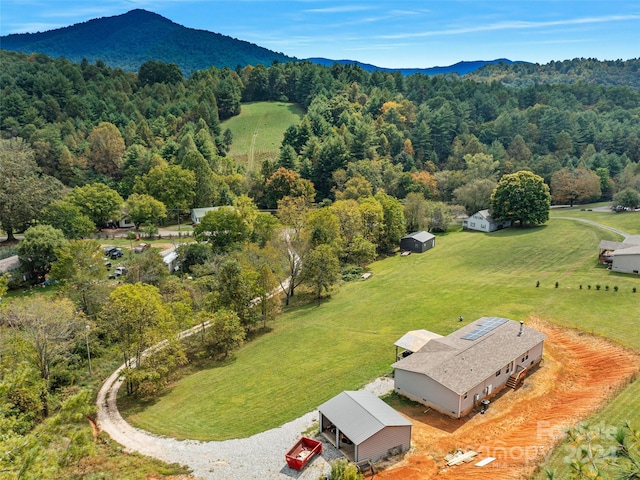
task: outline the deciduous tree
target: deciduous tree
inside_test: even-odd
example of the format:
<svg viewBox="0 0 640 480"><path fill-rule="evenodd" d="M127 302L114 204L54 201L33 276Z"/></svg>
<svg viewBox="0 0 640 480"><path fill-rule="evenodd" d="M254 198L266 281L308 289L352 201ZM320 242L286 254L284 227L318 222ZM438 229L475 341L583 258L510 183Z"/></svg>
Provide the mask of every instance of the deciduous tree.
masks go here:
<svg viewBox="0 0 640 480"><path fill-rule="evenodd" d="M41 222L51 225L61 230L67 239L80 239L89 237L95 230L95 223L76 205L64 200L56 200L47 206L41 213L39 217Z"/></svg>
<svg viewBox="0 0 640 480"><path fill-rule="evenodd" d="M201 311L198 316L199 323L209 322L205 334L205 347L211 354L225 358L242 344L246 336L246 332L242 325L238 316L235 312L227 309L221 309L215 312Z"/></svg>
<svg viewBox="0 0 640 480"><path fill-rule="evenodd" d="M10 139L0 139L0 226L7 232L7 242L15 242L14 232L25 229L39 214L42 209L49 203L59 198L62 194L63 186L59 181L52 177L42 174L35 162L31 148L20 137Z"/></svg>
<svg viewBox="0 0 640 480"><path fill-rule="evenodd" d="M304 274L305 280L313 289L319 303L323 292L327 291L338 281L340 274L340 267L338 257L334 248L329 245L323 244L310 251L305 258L304 265Z"/></svg>
<svg viewBox="0 0 640 480"><path fill-rule="evenodd" d="M72 240L55 251L56 259L51 268L50 276L62 283L64 291L89 318L94 318L105 301L108 294L107 289L103 282L106 277L106 269L102 259L102 247L96 240Z"/></svg>
<svg viewBox="0 0 640 480"><path fill-rule="evenodd" d="M135 194L130 195L124 205L124 209L132 222L134 223L136 230L139 230L141 224L149 222L150 223L155 223L167 216L165 205L160 201L150 195L134 193Z"/></svg>
<svg viewBox="0 0 640 480"><path fill-rule="evenodd" d="M632 188L627 188L614 195L614 203L628 208L633 209L637 208L640 204L640 193Z"/></svg>
<svg viewBox="0 0 640 480"><path fill-rule="evenodd" d="M215 252L222 252L230 250L236 245L247 240L248 230L247 226L239 212L234 207L220 207L219 209L210 211L206 213L194 230L194 235L197 240L209 243Z"/></svg>
<svg viewBox="0 0 640 480"><path fill-rule="evenodd" d="M521 171L503 176L491 197L491 204L492 216L498 221L509 220L513 222L518 222L521 226L528 225L537 225L545 223L548 219L551 199L548 187L540 176L528 171Z"/></svg>
<svg viewBox="0 0 640 480"><path fill-rule="evenodd" d="M26 268L34 277L38 281L42 281L49 272L52 264L57 260L56 251L68 243L61 231L49 225L37 225L26 230L23 239L18 246L18 253L20 260Z"/></svg>
<svg viewBox="0 0 640 480"><path fill-rule="evenodd" d="M468 215L471 215L480 210L489 208L491 204L491 196L497 184L492 178L475 179L469 183L454 190L454 198L457 203L464 206Z"/></svg>
<svg viewBox="0 0 640 480"><path fill-rule="evenodd" d="M194 172L184 169L177 165L154 167L136 183L133 190L137 193L147 193L163 203L170 212L176 209L182 210L183 212L190 208L195 194L196 180Z"/></svg>
<svg viewBox="0 0 640 480"><path fill-rule="evenodd" d="M13 301L0 314L9 326L18 330L29 345L31 361L38 369L47 389L43 394L42 400L44 417L48 415L48 402L46 394L49 388L52 368L58 364L62 364L65 359L71 355L74 340L82 325L76 313L75 308L71 300L64 298L53 299L36 296L32 298Z"/></svg>
<svg viewBox="0 0 640 480"><path fill-rule="evenodd" d="M564 204L569 203L572 207L576 202L580 203L598 200L602 194L600 184L600 177L590 170L582 168L577 168L570 171L567 167L562 169L554 173L551 179L551 186L552 198L555 204Z"/></svg>
<svg viewBox="0 0 640 480"><path fill-rule="evenodd" d="M144 351L166 336L169 330L171 319L170 311L163 305L159 290L154 286L137 283L135 284L125 284L118 287L110 294L110 303L109 308L103 310L101 316L101 322L103 330L114 339L122 355L126 367L124 372L126 380L128 394L133 394L136 386L133 380L133 368L142 364Z"/></svg>
<svg viewBox="0 0 640 480"><path fill-rule="evenodd" d="M80 187L76 187L67 195L66 200L81 209L95 224L100 229L106 226L109 220L114 220L119 221L121 216L123 201L122 197L114 190L102 183L94 183Z"/></svg>
<svg viewBox="0 0 640 480"><path fill-rule="evenodd" d="M125 144L121 134L117 127L111 123L107 122L101 122L92 131L88 138L90 146L90 165L94 168L96 172L109 176L113 176L121 167L125 150Z"/></svg>

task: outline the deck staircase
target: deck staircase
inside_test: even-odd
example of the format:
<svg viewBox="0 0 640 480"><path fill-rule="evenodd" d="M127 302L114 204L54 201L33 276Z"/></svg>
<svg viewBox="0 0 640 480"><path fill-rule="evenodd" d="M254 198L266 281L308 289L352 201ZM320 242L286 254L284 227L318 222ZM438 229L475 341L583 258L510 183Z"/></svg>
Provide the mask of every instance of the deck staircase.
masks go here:
<svg viewBox="0 0 640 480"><path fill-rule="evenodd" d="M519 388L523 383L526 375L527 369L519 366L518 367L517 371L512 374L506 382L506 386L515 390L515 389Z"/></svg>

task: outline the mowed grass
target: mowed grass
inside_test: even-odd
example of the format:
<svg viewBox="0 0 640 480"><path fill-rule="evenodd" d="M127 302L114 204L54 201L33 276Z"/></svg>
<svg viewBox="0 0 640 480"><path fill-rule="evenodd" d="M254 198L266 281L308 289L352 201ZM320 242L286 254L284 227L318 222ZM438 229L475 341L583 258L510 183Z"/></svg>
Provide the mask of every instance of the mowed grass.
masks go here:
<svg viewBox="0 0 640 480"><path fill-rule="evenodd" d="M545 226L529 229L512 229L486 234L460 231L438 236L435 248L425 253L402 257L396 255L371 264L372 279L342 285L329 300L291 309L272 324L273 331L244 346L227 364L204 370L183 379L151 405L124 413L134 425L164 435L202 440L218 440L248 436L278 426L311 410L343 390L357 389L378 376L390 373L395 351L394 342L408 330L424 328L445 335L460 327L458 316L463 315L466 323L482 316L500 316L521 320L536 317L606 336L633 349L640 349L640 277L614 274L596 264L600 239L620 239L617 235L583 223L553 219ZM600 291L595 290L596 283L602 286Z"/></svg>
<svg viewBox="0 0 640 480"><path fill-rule="evenodd" d="M263 160L268 159L272 160L278 157L281 144L285 131L292 125L298 124L302 118L304 111L301 107L295 104L282 102L252 102L241 104L241 114L231 118L221 123L222 130L229 128L233 134L233 141L228 155L235 160L237 165L242 166L249 171L260 169Z"/></svg>

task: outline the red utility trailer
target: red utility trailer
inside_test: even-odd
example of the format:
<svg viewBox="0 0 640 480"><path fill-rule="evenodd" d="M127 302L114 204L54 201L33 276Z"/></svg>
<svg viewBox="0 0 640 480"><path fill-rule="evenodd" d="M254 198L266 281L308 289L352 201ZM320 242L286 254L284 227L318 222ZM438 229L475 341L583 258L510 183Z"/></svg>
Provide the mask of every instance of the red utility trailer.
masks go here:
<svg viewBox="0 0 640 480"><path fill-rule="evenodd" d="M317 440L306 437L301 437L291 449L285 455L288 466L296 470L302 470L314 455L322 453L322 442Z"/></svg>

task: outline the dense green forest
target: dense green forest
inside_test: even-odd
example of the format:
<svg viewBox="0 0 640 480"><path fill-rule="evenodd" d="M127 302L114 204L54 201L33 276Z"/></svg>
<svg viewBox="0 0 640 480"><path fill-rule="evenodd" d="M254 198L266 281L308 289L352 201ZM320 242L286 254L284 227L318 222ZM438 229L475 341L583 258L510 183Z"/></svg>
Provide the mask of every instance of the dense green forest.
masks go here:
<svg viewBox="0 0 640 480"><path fill-rule="evenodd" d="M1 61L1 130L4 138L21 137L28 143L42 172L71 187L98 181L106 183L126 199L134 190L136 182L162 163L184 167L189 151L203 156L207 175L215 175L209 196L193 198L189 207L231 203L233 196L248 192L259 206L269 206L264 186L278 167L285 167L315 184L316 200L333 199L353 177L364 177L376 191L382 188L394 197L403 198L411 191L421 191L428 198L452 202L455 189L481 179L497 180L505 174L528 168L551 184L553 175L563 169L585 168L599 176L601 192L588 199L610 198L613 193L628 187L637 188L637 166L640 159L640 93L626 86L610 87L584 83L533 84L520 87L448 77L415 75L404 78L400 73L367 72L354 65L323 67L306 62L228 69L209 68L182 80L172 66L149 61L135 74L84 61L76 65L66 60L3 51ZM279 159L256 172L238 172L226 154L233 140L220 129L220 121L237 114L243 101L294 101L308 110L304 120L287 130ZM575 61L565 64L567 73L602 68L603 62ZM618 66L626 72L639 62L633 61ZM548 72L551 67L541 67L539 72ZM247 181L238 182L238 173Z"/></svg>
<svg viewBox="0 0 640 480"><path fill-rule="evenodd" d="M508 83L489 78L480 81L452 76L431 76L366 71L354 65L319 66L304 61L196 71L184 79L177 64L146 61L136 73L110 68L100 61L75 63L38 54L0 52L0 225L12 242L16 233L25 234L16 249L31 280L43 284L41 295L14 291L12 301L0 303L0 442L0 470L10 478L77 478L117 471L122 479L183 471L122 453L103 436L94 441L85 420L95 415L94 394L98 381L124 360L130 362L124 372L127 395L151 399L174 379L181 367L225 360L244 340L265 332L281 308L281 299L268 294L289 279L283 301L288 306L298 288L304 289L303 301L319 301L340 280L359 278L364 268L378 257L395 250L402 235L414 230L446 231L454 216L489 207L504 178L535 185L543 212L530 221L522 217L519 223L543 223L548 217L548 185L555 203L576 203L604 199L635 207L640 201L640 92L628 86L608 86L589 83ZM197 241L178 248L183 275L170 275L157 250L126 257L126 272L118 279L108 279L102 246L90 237L126 212L132 222L152 236L155 226L194 207L223 206L206 214L192 232ZM243 102L287 101L304 107L303 120L285 130L279 155L249 171L239 168L233 160L233 134L220 123L240 113ZM173 343L143 360L142 351L164 338L198 324L211 326L191 342ZM575 60L565 73L584 78L603 67L601 62ZM9 286L26 288L21 275L0 278L0 298ZM259 211L259 207L277 209L277 215ZM55 278L55 293L46 283Z"/></svg>

